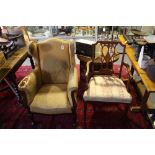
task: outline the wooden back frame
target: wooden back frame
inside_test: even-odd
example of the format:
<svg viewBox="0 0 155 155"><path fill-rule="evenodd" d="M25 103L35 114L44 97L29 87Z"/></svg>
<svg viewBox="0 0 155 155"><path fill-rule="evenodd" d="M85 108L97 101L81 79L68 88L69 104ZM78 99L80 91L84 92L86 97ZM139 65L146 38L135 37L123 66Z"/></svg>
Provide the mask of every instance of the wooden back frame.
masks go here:
<svg viewBox="0 0 155 155"><path fill-rule="evenodd" d="M124 59L126 52L125 53L126 48L126 44L122 44L121 42L117 41L98 41L94 44L93 45L94 47L99 44L100 44L101 48L100 55L96 57L95 58L95 54L91 59L91 60L87 62L87 69L86 73L87 87L89 82L89 81L92 76L97 75L112 75L113 73L113 68L114 58L120 54L122 54L120 69L120 71L118 77L121 78L121 77L123 66L127 67L129 77L126 81L132 78L131 75L130 70L130 66L124 62ZM95 69L94 71L94 64L97 62L101 63L100 64L100 69L96 71ZM123 51L118 53L116 49L117 45L121 45L123 49ZM128 81L127 87L129 86L129 82Z"/></svg>

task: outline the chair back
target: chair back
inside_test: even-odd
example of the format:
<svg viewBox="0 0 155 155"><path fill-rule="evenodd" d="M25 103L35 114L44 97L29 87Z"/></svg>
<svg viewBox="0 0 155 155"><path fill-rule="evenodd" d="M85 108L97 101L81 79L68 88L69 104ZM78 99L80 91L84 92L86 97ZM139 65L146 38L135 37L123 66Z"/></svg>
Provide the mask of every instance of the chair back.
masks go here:
<svg viewBox="0 0 155 155"><path fill-rule="evenodd" d="M73 58L74 52L74 48L71 48L71 43L72 45L75 44L71 41L64 40L56 38L50 38L46 40L36 43L36 46L33 46L32 50L31 48L32 57L33 55L36 62L37 60L37 64L40 68L41 73L42 81L44 84L52 84L50 83L57 84L67 84L68 82L69 76L69 72L71 67L73 63L72 61L76 61Z"/></svg>
<svg viewBox="0 0 155 155"><path fill-rule="evenodd" d="M125 49L125 45L124 45L117 41L97 41L94 45L98 51L97 51L95 56L92 59L92 65L91 70L94 76L94 74L112 75L113 73L113 64L116 60L116 56L117 58L119 54L123 54L122 57L121 63L121 67L120 71L122 71L122 63L124 59ZM100 68L98 70L94 70L94 64L98 62L100 64ZM119 51L121 50L122 52Z"/></svg>

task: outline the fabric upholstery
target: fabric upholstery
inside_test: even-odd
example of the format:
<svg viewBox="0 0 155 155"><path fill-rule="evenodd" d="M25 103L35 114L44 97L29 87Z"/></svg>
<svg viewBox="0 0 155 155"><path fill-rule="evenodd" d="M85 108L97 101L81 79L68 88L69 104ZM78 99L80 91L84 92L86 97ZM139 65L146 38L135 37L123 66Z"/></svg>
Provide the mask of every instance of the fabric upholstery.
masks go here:
<svg viewBox="0 0 155 155"><path fill-rule="evenodd" d="M35 70L29 75L22 80L19 85L19 90L26 94L27 103L30 107L30 111L33 112L47 114L53 114L70 113L72 112L71 108L73 107L73 100L71 95L73 91L77 91L78 85L78 80L77 71L75 63L75 56L74 58L75 46L74 41L65 41L61 39L55 38L51 38L41 42L32 42L30 46L30 51L35 61Z"/></svg>
<svg viewBox="0 0 155 155"><path fill-rule="evenodd" d="M59 84L67 84L69 76L70 63L69 50L69 45L68 41L52 38L45 42L42 42L38 44L39 55L40 61L40 65L42 77L42 80L44 84L48 84L52 83Z"/></svg>
<svg viewBox="0 0 155 155"><path fill-rule="evenodd" d="M122 80L116 77L108 76L95 76L90 79L88 91L87 89L84 93L84 100L87 101L99 101L103 102L126 103L131 103L131 99L132 99L130 95L127 91L126 87Z"/></svg>
<svg viewBox="0 0 155 155"><path fill-rule="evenodd" d="M37 47L37 42L31 42L31 44L29 46L29 52L32 57L33 57L35 64L36 67L37 65L40 69L40 62L39 55Z"/></svg>
<svg viewBox="0 0 155 155"><path fill-rule="evenodd" d="M67 85L65 84L45 84L40 88L33 101L31 105L30 106L30 111L38 113L49 114L56 114L67 113L71 113L71 105L69 103L67 95Z"/></svg>
<svg viewBox="0 0 155 155"><path fill-rule="evenodd" d="M38 67L36 67L33 71L20 82L18 86L19 90L20 91L25 93L27 102L28 105L33 101L34 97L36 94L41 85L42 84L41 79L40 71Z"/></svg>
<svg viewBox="0 0 155 155"><path fill-rule="evenodd" d="M77 68L75 67L73 67L70 72L68 86L67 84L68 97L71 104L73 106L72 96L71 95L72 91L77 91L78 87L78 79Z"/></svg>
<svg viewBox="0 0 155 155"><path fill-rule="evenodd" d="M70 40L69 52L70 60L70 65L72 66L76 66L75 61L75 54L73 54L77 52L76 51L75 45L76 47L74 40Z"/></svg>

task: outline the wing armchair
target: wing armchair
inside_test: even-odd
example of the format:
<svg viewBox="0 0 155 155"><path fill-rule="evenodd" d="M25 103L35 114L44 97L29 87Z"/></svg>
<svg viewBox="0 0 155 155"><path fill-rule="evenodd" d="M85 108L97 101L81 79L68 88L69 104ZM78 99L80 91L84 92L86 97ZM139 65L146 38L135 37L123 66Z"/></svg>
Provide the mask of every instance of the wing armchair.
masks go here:
<svg viewBox="0 0 155 155"><path fill-rule="evenodd" d="M74 55L74 51L75 49L73 41L67 41L56 38L50 38L50 39L38 43L34 42L30 45L30 50L33 57L35 61L35 69L19 83L19 89L24 98L23 103L29 108L30 112L36 113L47 114L59 114L70 113L74 112L75 117L75 110L76 94L78 87L78 81L77 72Z"/></svg>

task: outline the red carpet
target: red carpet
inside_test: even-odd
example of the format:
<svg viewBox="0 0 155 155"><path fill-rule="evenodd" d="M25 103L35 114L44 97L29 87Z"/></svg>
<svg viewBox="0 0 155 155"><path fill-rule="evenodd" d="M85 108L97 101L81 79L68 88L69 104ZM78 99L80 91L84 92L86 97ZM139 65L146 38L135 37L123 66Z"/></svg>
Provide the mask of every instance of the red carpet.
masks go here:
<svg viewBox="0 0 155 155"><path fill-rule="evenodd" d="M87 124L89 128L102 129L136 129L134 128L144 129L151 128L151 126L149 122L144 115L145 114L139 113L134 113L130 111L129 110L127 115L123 115L125 114L121 111L125 108L123 104L121 105L113 105L95 106L95 111L92 105L88 105ZM18 128L27 129L32 128L31 121L29 117L28 118L28 113L27 109L26 109L17 103L16 98L12 92L12 91L8 89L2 93L0 93L0 128L8 128L6 129ZM38 123L38 128L42 128L49 129L47 128L70 129L74 127L72 127L73 119L72 115L60 115L54 116L35 114L35 119ZM77 123L76 128L83 128L83 103L82 98L84 82L83 84L81 80L79 83L78 97L77 110ZM17 71L16 76L17 74L17 79L20 80L31 71L31 67L25 66L26 67L22 67ZM134 89L132 85L131 88L131 92L133 97L133 101L131 105L138 105L139 103ZM120 67L116 65L114 69L116 73ZM78 68L78 73L79 71L79 66L77 66ZM125 70L123 75L124 77L125 75ZM0 85L1 87L3 84Z"/></svg>

